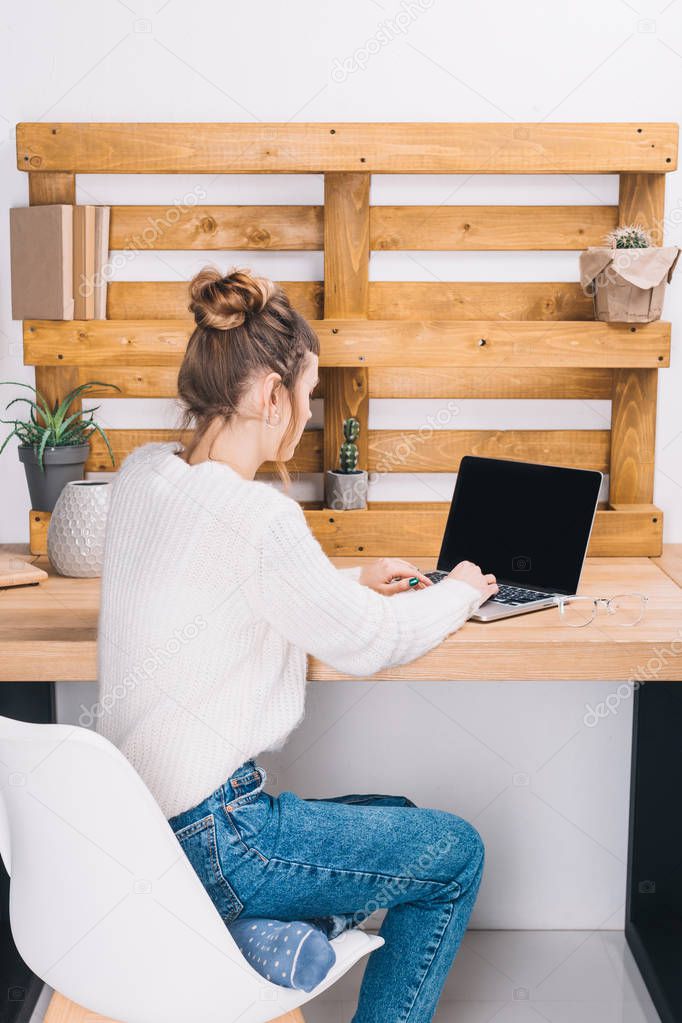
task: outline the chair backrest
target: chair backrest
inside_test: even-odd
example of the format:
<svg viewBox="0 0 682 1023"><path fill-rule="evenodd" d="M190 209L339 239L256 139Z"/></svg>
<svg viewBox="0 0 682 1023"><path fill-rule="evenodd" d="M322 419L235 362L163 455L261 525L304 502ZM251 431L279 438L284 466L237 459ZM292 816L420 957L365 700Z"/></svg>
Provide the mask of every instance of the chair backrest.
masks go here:
<svg viewBox="0 0 682 1023"><path fill-rule="evenodd" d="M65 725L28 724L0 717L0 853L10 872L10 918L13 937L24 960L37 975L67 997L93 1011L125 1023L183 1023L201 1017L203 1023L260 1023L279 1015L311 996L267 984L245 961L147 787L119 750L97 733Z"/></svg>

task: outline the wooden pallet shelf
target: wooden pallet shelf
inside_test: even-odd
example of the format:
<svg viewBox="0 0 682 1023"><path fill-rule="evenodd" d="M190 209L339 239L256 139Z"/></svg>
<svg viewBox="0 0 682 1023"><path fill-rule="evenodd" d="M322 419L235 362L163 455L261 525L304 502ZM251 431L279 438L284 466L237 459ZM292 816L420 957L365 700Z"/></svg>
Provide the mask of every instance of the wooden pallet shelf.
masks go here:
<svg viewBox="0 0 682 1023"><path fill-rule="evenodd" d="M367 510L338 512L329 509L305 507L307 521L328 556L356 556L375 557L396 556L408 558L435 557L439 551L449 505L441 502L432 502L427 506L410 502L369 503ZM662 549L663 512L652 504L617 508L605 507L597 511L588 552L589 557L616 557L627 546L629 556L647 556L649 548ZM45 554L50 513L31 510L29 518L31 554Z"/></svg>
<svg viewBox="0 0 682 1023"><path fill-rule="evenodd" d="M18 123L16 132L18 168L29 172L92 173L315 173L338 172L397 173L540 173L544 174L663 173L677 169L678 126L674 123L333 123L35 123Z"/></svg>
<svg viewBox="0 0 682 1023"><path fill-rule="evenodd" d="M370 320L327 318L311 322L321 341L320 366L333 368L359 366L400 368L497 367L664 368L670 364L670 324L660 321L647 324L616 324L587 321L437 321ZM194 323L187 320L98 320L80 321L24 320L24 363L39 366L179 366Z"/></svg>
<svg viewBox="0 0 682 1023"><path fill-rule="evenodd" d="M76 173L181 174L302 173L323 175L324 202L310 205L111 206L111 250L324 251L324 281L281 282L294 305L310 320L321 340L321 380L315 396L324 398L324 428L305 432L289 469L317 473L335 465L343 417L353 414L361 420L360 465L374 472L452 472L466 452L594 468L610 473L610 503L597 512L590 550L591 555L655 555L661 551L662 512L653 504L657 371L670 365L671 324L610 324L594 322L592 304L577 282L397 282L368 280L372 251L577 251L597 243L619 223L639 221L663 243L665 174L677 167L678 126L670 123L555 124L321 124L41 123L17 124L17 166L28 172L30 204L75 203ZM51 401L95 375L120 387L117 397L166 398L175 396L177 372L193 323L187 309L187 282L114 281L109 284L106 321L24 321L24 363L35 366L37 385ZM618 205L374 206L370 203L371 174L596 174L619 175ZM378 398L611 400L611 423L598 430L436 430L426 437L416 430L368 430L369 400ZM309 523L329 554L433 556L438 552L447 508L444 504L370 504L366 511L340 514L306 506ZM164 430L110 430L118 465L138 444L178 436ZM37 509L30 514L32 550L42 550L49 517ZM94 438L87 470L106 471L112 468L104 445Z"/></svg>

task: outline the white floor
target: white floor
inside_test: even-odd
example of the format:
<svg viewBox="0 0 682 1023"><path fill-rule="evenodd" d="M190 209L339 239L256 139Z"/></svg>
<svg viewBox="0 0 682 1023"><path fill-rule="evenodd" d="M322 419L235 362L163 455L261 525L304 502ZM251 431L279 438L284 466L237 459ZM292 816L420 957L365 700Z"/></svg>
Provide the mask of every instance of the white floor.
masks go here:
<svg viewBox="0 0 682 1023"><path fill-rule="evenodd" d="M449 978L434 1023L598 1023L661 1023L621 933L617 931L479 931L468 932ZM350 1023L356 1006L357 994L364 966L360 964L329 991L304 1007L306 1023ZM29 1023L42 1023L51 991L47 986Z"/></svg>
<svg viewBox="0 0 682 1023"><path fill-rule="evenodd" d="M546 1023L659 1023L659 1017L652 1004L621 931L481 931L468 932L450 975L435 1018L436 1023ZM353 1014L363 968L361 964L328 992L304 1007L306 1023L349 1023Z"/></svg>

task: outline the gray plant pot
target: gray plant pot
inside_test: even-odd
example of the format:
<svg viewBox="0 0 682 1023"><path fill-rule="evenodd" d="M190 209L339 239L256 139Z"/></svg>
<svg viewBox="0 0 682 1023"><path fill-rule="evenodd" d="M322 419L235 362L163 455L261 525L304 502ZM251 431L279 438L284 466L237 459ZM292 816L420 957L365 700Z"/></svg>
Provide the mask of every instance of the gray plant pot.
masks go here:
<svg viewBox="0 0 682 1023"><path fill-rule="evenodd" d="M58 498L49 523L47 538L47 551L50 562L59 574L70 577L97 577L101 575L103 560L106 525L110 501L111 485L109 481L77 480L66 484Z"/></svg>
<svg viewBox="0 0 682 1023"><path fill-rule="evenodd" d="M368 473L364 470L355 470L349 473L344 473L334 470L327 470L325 478L325 506L334 510L344 510L363 509L367 507Z"/></svg>
<svg viewBox="0 0 682 1023"><path fill-rule="evenodd" d="M19 459L24 465L32 508L39 511L52 512L59 496L66 483L84 478L84 466L89 453L89 444L46 447L43 454L43 462L44 470L40 468L38 449L32 446L22 445L18 447Z"/></svg>

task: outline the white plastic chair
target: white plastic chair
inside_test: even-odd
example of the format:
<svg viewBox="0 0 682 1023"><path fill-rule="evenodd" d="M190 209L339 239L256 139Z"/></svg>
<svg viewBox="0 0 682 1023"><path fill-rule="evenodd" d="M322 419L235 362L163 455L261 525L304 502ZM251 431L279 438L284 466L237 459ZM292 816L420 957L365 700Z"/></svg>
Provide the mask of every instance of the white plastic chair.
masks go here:
<svg viewBox="0 0 682 1023"><path fill-rule="evenodd" d="M278 987L258 975L242 956L149 790L121 752L103 737L84 728L55 724L28 724L0 716L0 854L10 875L10 924L16 947L31 970L65 998L54 1000L47 1019L92 1020L94 1014L125 1023L233 1023L261 1023L291 1013L290 1020L303 1019L295 1010L336 982L362 957L383 944L382 938L353 928L333 940L337 961L323 982L311 993Z"/></svg>

